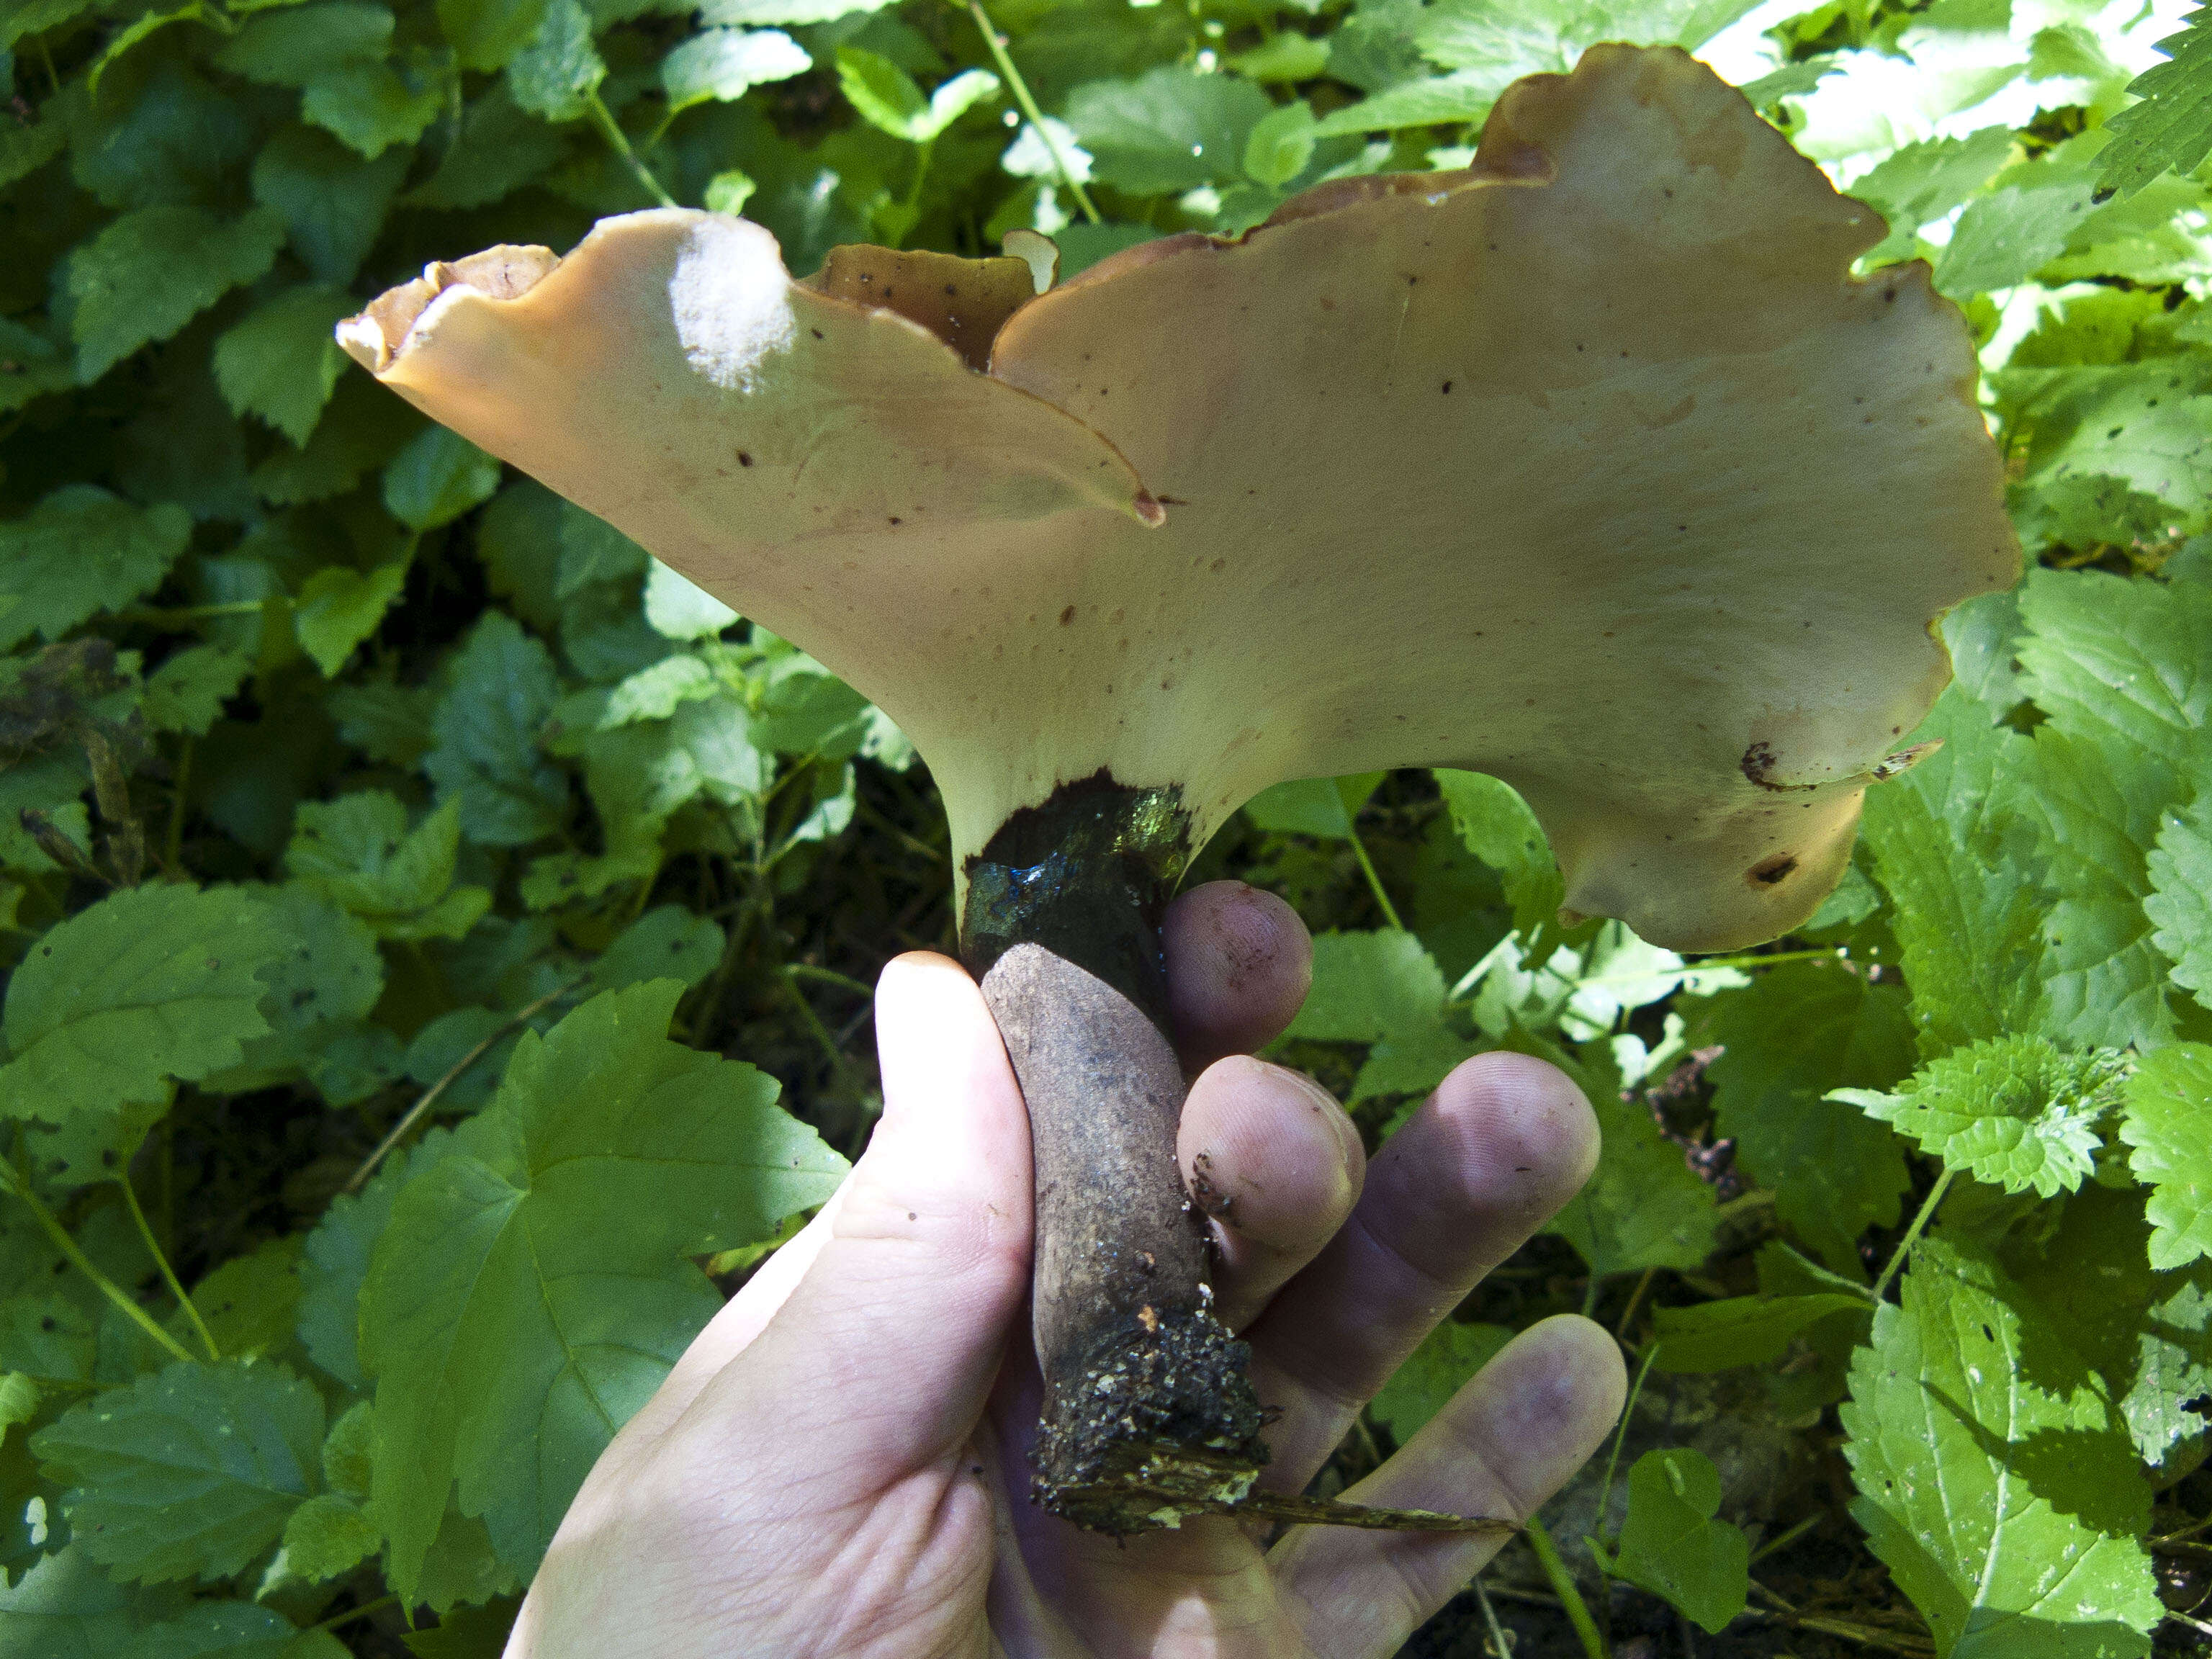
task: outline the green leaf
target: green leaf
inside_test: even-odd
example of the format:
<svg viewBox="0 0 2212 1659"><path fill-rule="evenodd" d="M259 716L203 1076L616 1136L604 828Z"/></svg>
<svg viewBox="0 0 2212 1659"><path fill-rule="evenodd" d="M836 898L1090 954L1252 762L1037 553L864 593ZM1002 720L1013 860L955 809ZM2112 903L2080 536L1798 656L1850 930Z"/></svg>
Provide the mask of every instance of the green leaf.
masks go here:
<svg viewBox="0 0 2212 1659"><path fill-rule="evenodd" d="M1441 971L1414 934L1397 930L1381 930L1370 933L1326 933L1314 939L1312 988L1284 1036L1294 1039L1373 1042L1405 1030L1437 1022L1446 992Z"/></svg>
<svg viewBox="0 0 2212 1659"><path fill-rule="evenodd" d="M2073 476L2117 481L2128 489L2163 502L2189 526L2200 527L2212 510L2212 415L2203 394L2212 388L2212 361L2198 354L2165 356L2149 362L2057 368L2006 368L1990 377L2017 456L2019 489L2039 490ZM2156 584L2133 584L2099 573L2032 572L2026 594L2083 586L2158 589ZM2151 596L2132 592L2118 602L2129 611L2144 609Z"/></svg>
<svg viewBox="0 0 2212 1659"><path fill-rule="evenodd" d="M10 185L40 168L58 155L65 145L67 134L62 120L41 119L0 126L0 188Z"/></svg>
<svg viewBox="0 0 2212 1659"><path fill-rule="evenodd" d="M1601 1156L1592 1178L1547 1229L1568 1241L1597 1278L1651 1267L1698 1269L1712 1249L1719 1216L1711 1188L1687 1167L1681 1149L1667 1140L1641 1100L1622 1101L1616 1077L1600 1073L1582 1083L1601 1129Z"/></svg>
<svg viewBox="0 0 2212 1659"><path fill-rule="evenodd" d="M479 886L455 887L463 805L452 798L410 830L406 806L387 791L355 792L330 803L304 803L297 809L293 837L284 854L284 866L300 884L367 921L382 939L410 939L462 937L489 908L491 896Z"/></svg>
<svg viewBox="0 0 2212 1659"><path fill-rule="evenodd" d="M386 507L403 523L419 533L447 524L488 500L497 490L501 475L500 463L446 427L428 426L404 447L386 469L383 494Z"/></svg>
<svg viewBox="0 0 2212 1659"><path fill-rule="evenodd" d="M521 845L558 830L567 812L567 775L538 754L538 734L558 702L559 686L549 652L501 611L485 613L451 664L451 683L432 720L435 742L423 765L442 799L459 799L462 831L472 841L491 845Z"/></svg>
<svg viewBox="0 0 2212 1659"><path fill-rule="evenodd" d="M1454 1395L1512 1339L1512 1330L1499 1325L1462 1323L1448 1318L1436 1327L1391 1376L1369 1405L1371 1416L1387 1426L1401 1448L1450 1401Z"/></svg>
<svg viewBox="0 0 2212 1659"><path fill-rule="evenodd" d="M13 1588L0 1588L0 1651L25 1659L122 1659L143 1616L174 1611L173 1593L143 1592L117 1583L105 1574L81 1540L33 1565Z"/></svg>
<svg viewBox="0 0 2212 1659"><path fill-rule="evenodd" d="M364 573L338 565L318 570L302 586L293 617L301 646L327 678L341 672L357 645L374 633L387 610L403 592L410 567L409 559L400 557Z"/></svg>
<svg viewBox="0 0 2212 1659"><path fill-rule="evenodd" d="M409 1632L402 1639L416 1659L501 1659L506 1650L518 1607L510 1598L487 1605L457 1607L434 1627Z"/></svg>
<svg viewBox="0 0 2212 1659"><path fill-rule="evenodd" d="M437 0L436 12L442 32L453 48L460 67L465 70L497 71L529 42L543 21L546 0Z"/></svg>
<svg viewBox="0 0 2212 1659"><path fill-rule="evenodd" d="M647 621L658 634L683 641L717 635L739 619L738 613L667 565L653 560L647 572L644 593L644 610ZM735 211L733 207L714 210Z"/></svg>
<svg viewBox="0 0 2212 1659"><path fill-rule="evenodd" d="M448 1136L442 1129L426 1135L412 1155L394 1154L358 1194L339 1194L307 1237L303 1247L298 1329L301 1343L316 1365L351 1390L365 1390L368 1380L361 1366L357 1346L358 1302L374 1245L387 1224L395 1198L416 1158L427 1163L440 1155Z"/></svg>
<svg viewBox="0 0 2212 1659"><path fill-rule="evenodd" d="M376 1248L362 1304L362 1357L376 1378L374 1511L390 1537L390 1582L410 1600L454 1483L464 1510L483 1515L505 1562L532 1571L585 1473L721 1300L687 1257L766 1236L783 1216L827 1199L845 1164L773 1103L776 1085L751 1068L684 1048L664 1036L681 986L660 980L591 1000L544 1036L525 1036L495 1103L454 1133L447 1156L413 1168Z"/></svg>
<svg viewBox="0 0 2212 1659"><path fill-rule="evenodd" d="M191 1080L240 1061L242 1043L269 1029L258 1007L264 988L256 977L276 959L282 944L266 902L239 888L202 890L179 884L120 890L51 928L12 976L0 1025L11 1060L0 1071L0 1115L61 1121L71 1113L163 1098L169 1079Z"/></svg>
<svg viewBox="0 0 2212 1659"><path fill-rule="evenodd" d="M325 0L324 3L283 7L255 15L215 52L213 60L223 69L266 84L301 89L326 71L350 64L380 62L388 56L396 23L390 8L362 0Z"/></svg>
<svg viewBox="0 0 2212 1659"><path fill-rule="evenodd" d="M343 1659L349 1650L327 1631L301 1632L276 1611L248 1601L198 1601L180 1616L146 1628L123 1650L123 1659L201 1659L204 1655L240 1659Z"/></svg>
<svg viewBox="0 0 2212 1659"><path fill-rule="evenodd" d="M1547 961L1559 943L1586 940L1595 928L1564 929L1557 919L1565 897L1565 883L1541 826L1519 794L1503 781L1486 774L1438 768L1433 775L1462 842L1474 855L1498 872L1514 912L1514 924L1530 960Z"/></svg>
<svg viewBox="0 0 2212 1659"><path fill-rule="evenodd" d="M1494 71L1469 71L1401 83L1322 117L1316 124L1316 137L1323 139L1417 127L1468 124L1486 116L1503 85Z"/></svg>
<svg viewBox="0 0 2212 1659"><path fill-rule="evenodd" d="M872 125L894 137L914 141L920 124L927 118L929 102L905 69L878 54L849 46L839 47L836 55L841 89L857 112Z"/></svg>
<svg viewBox="0 0 2212 1659"><path fill-rule="evenodd" d="M1273 787L1247 802L1242 811L1255 827L1270 833L1305 835L1340 839L1351 837L1356 816L1388 774L1377 772L1334 779L1324 778L1294 781Z"/></svg>
<svg viewBox="0 0 2212 1659"><path fill-rule="evenodd" d="M282 1350L292 1340L300 1294L300 1239L295 1236L270 1240L254 1251L222 1264L191 1287L191 1298L221 1352L229 1358L254 1359Z"/></svg>
<svg viewBox="0 0 2212 1659"><path fill-rule="evenodd" d="M1274 107L1266 93L1249 82L1178 65L1162 65L1133 80L1095 81L1077 87L1068 94L1062 114L1092 158L1096 179L1140 196L1182 191L1209 183L1230 183L1241 176L1246 144L1253 127Z"/></svg>
<svg viewBox="0 0 2212 1659"><path fill-rule="evenodd" d="M325 130L368 160L374 160L391 146L413 144L439 116L449 95L453 70L449 54L417 46L393 62L347 64L321 71L305 87L301 112L305 121Z"/></svg>
<svg viewBox="0 0 2212 1659"><path fill-rule="evenodd" d="M2017 285L2057 257L2091 210L2092 179L2051 167L2032 170L2023 182L2006 185L1968 204L1936 264L1934 281L1938 291L1955 298Z"/></svg>
<svg viewBox="0 0 2212 1659"><path fill-rule="evenodd" d="M703 24L737 27L770 25L787 27L828 21L844 17L882 10L891 0L709 0L700 9L700 20Z"/></svg>
<svg viewBox="0 0 2212 1659"><path fill-rule="evenodd" d="M381 1547L382 1534L374 1522L356 1504L344 1498L325 1493L310 1498L294 1511L286 1524L283 1540L286 1565L292 1572L310 1582L332 1579L349 1570Z"/></svg>
<svg viewBox="0 0 2212 1659"><path fill-rule="evenodd" d="M2097 572L2037 570L2021 589L2021 612L2029 629L2017 647L2032 694L2057 730L2093 745L2110 761L2124 766L2135 788L2153 791L2173 806L2191 775L2212 768L2206 729L2212 725L2212 588L2201 584L2132 581Z"/></svg>
<svg viewBox="0 0 2212 1659"><path fill-rule="evenodd" d="M145 683L140 707L149 724L156 729L204 736L253 665L246 653L228 645L210 644L189 647L167 657Z"/></svg>
<svg viewBox="0 0 2212 1659"><path fill-rule="evenodd" d="M70 484L54 491L24 517L0 525L0 596L11 602L0 611L0 648L13 647L34 634L52 641L92 616L125 606L158 585L189 541L192 526L189 515L173 505L138 508L93 485Z"/></svg>
<svg viewBox="0 0 2212 1659"><path fill-rule="evenodd" d="M1889 223L1891 235L1867 257L1870 264L1911 254L1917 230L1955 211L2005 164L2014 148L2014 134L2009 125L1985 127L1964 137L1929 139L1903 146L1850 185L1850 194L1876 208Z"/></svg>
<svg viewBox="0 0 2212 1659"><path fill-rule="evenodd" d="M270 1031L246 1042L240 1067L211 1074L202 1084L210 1091L240 1092L288 1083L305 1075L335 1104L360 1097L354 1071L365 1066L373 1073L368 1088L382 1080L392 1067L375 1065L374 1048L396 1042L383 1028L363 1024L386 984L374 933L306 883L295 882L269 891L274 921L283 943L279 957L260 975L265 990L259 1007Z"/></svg>
<svg viewBox="0 0 2212 1659"><path fill-rule="evenodd" d="M1315 120L1310 106L1302 99L1273 110L1255 125L1247 140L1243 159L1244 172L1254 180L1272 189L1283 187L1305 170L1316 147Z"/></svg>
<svg viewBox="0 0 2212 1659"><path fill-rule="evenodd" d="M2183 30L2156 43L2170 61L2153 65L2128 84L2127 92L2143 100L2107 119L2106 129L2114 141L2098 157L2100 185L2128 196L2168 170L2178 175L2190 175L2212 152L2212 9L2200 7L2189 15Z"/></svg>
<svg viewBox="0 0 2212 1659"><path fill-rule="evenodd" d="M1655 1595L1711 1633L1718 1634L1744 1610L1748 1596L1749 1542L1739 1527L1717 1517L1722 1496L1719 1472L1704 1454L1688 1449L1656 1449L1640 1456L1628 1475L1628 1509L1613 1559L1607 1562L1594 1542L1593 1550L1609 1573Z"/></svg>
<svg viewBox="0 0 2212 1659"><path fill-rule="evenodd" d="M407 204L428 208L463 209L480 207L499 200L546 172L563 154L566 142L560 134L517 106L503 82L495 83L466 106L458 136L428 178L407 193Z"/></svg>
<svg viewBox="0 0 2212 1659"><path fill-rule="evenodd" d="M251 175L254 200L282 215L290 246L319 282L341 286L352 281L383 225L392 201L406 173L410 153L398 148L367 161L321 131L299 125L277 131L255 159Z"/></svg>
<svg viewBox="0 0 2212 1659"><path fill-rule="evenodd" d="M89 383L148 343L167 339L234 287L256 281L268 271L284 238L284 222L274 212L259 207L228 223L199 207L162 204L121 215L68 256L64 275L65 290L75 308L71 325L80 380Z"/></svg>
<svg viewBox="0 0 2212 1659"><path fill-rule="evenodd" d="M1923 1067L1893 1094L1852 1088L1833 1091L1830 1097L1856 1105L1870 1116L1890 1123L1954 1172L1968 1174L2014 1194L2032 1188L2042 1197L2077 1189L2092 1171L2094 1155L2102 1144L2094 1125L2118 1103L2124 1069L2112 1054L2068 1054L2040 1037L2023 1036L1985 1040L1948 1054Z"/></svg>
<svg viewBox="0 0 2212 1659"><path fill-rule="evenodd" d="M696 915L678 905L669 904L650 909L623 930L592 965L592 983L599 991L620 990L656 978L675 979L688 987L701 983L720 962L726 942L722 927L709 918Z"/></svg>
<svg viewBox="0 0 2212 1659"><path fill-rule="evenodd" d="M355 301L338 289L309 286L289 290L258 308L217 339L213 361L216 381L234 413L257 415L298 446L307 444L347 360L332 335L337 322L356 308Z"/></svg>
<svg viewBox="0 0 2212 1659"><path fill-rule="evenodd" d="M506 70L508 91L515 104L526 112L558 123L583 118L608 71L592 41L591 18L579 0L549 0L543 19L527 45L509 61Z"/></svg>
<svg viewBox="0 0 2212 1659"><path fill-rule="evenodd" d="M252 473L252 484L257 493L275 505L284 506L321 501L352 489L365 473L385 464L425 424L410 407L364 376L342 377L331 402L306 447L298 451L282 445Z"/></svg>
<svg viewBox="0 0 2212 1659"><path fill-rule="evenodd" d="M2148 1498L2127 1432L2087 1369L2058 1332L2037 1317L2026 1294L1992 1265L1937 1240L1920 1244L1902 1285L1902 1303L1876 1310L1871 1346L1858 1352L1842 1418L1860 1497L1850 1506L1874 1551L1928 1620L1943 1659L2002 1659L2028 1652L2057 1659L2108 1659L2150 1654L2148 1633L2163 1616L2148 1558L2136 1540L2148 1522Z"/></svg>
<svg viewBox="0 0 2212 1659"><path fill-rule="evenodd" d="M1790 1296L1757 1295L1654 1310L1654 1370L1668 1373L1706 1373L1772 1362L1782 1358L1802 1331L1830 1320L1860 1322L1871 1315L1874 1304L1868 1296L1830 1291Z"/></svg>
<svg viewBox="0 0 2212 1659"><path fill-rule="evenodd" d="M2178 1044L2144 1057L2126 1090L2127 1111L2119 1133L2131 1150L2130 1165L2136 1178L2153 1188L2148 1213L2153 1226L2148 1257L2154 1268L2176 1268L2212 1254L2212 1046L2192 1042Z"/></svg>
<svg viewBox="0 0 2212 1659"><path fill-rule="evenodd" d="M2146 863L2154 890L2142 902L2145 913L2154 927L2154 943L2173 962L2172 980L2195 992L2201 1005L2212 1009L2212 790L2206 791L2190 811L2168 817Z"/></svg>
<svg viewBox="0 0 2212 1659"><path fill-rule="evenodd" d="M75 1536L94 1558L124 1578L154 1583L193 1577L228 1577L279 1538L290 1513L317 1484L325 1423L322 1401L313 1387L280 1366L180 1362L124 1389L110 1390L73 1409L32 1437L31 1445L52 1477L73 1487L64 1499Z"/></svg>
<svg viewBox="0 0 2212 1659"><path fill-rule="evenodd" d="M749 31L710 28L690 37L672 51L660 64L660 78L672 112L711 100L733 101L754 86L787 79L811 69L813 60L790 36L775 30ZM845 52L853 49L840 49L841 64Z"/></svg>

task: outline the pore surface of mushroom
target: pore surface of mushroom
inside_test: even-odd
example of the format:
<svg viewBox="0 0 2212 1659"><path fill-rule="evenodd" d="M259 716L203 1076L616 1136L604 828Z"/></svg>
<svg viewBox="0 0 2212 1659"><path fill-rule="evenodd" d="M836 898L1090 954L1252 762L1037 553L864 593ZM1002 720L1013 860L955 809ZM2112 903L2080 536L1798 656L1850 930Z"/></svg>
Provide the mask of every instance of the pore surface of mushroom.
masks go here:
<svg viewBox="0 0 2212 1659"><path fill-rule="evenodd" d="M431 270L341 329L346 347L403 397L611 522L733 606L810 650L896 719L930 763L952 821L967 954L986 979L1040 1130L1039 1339L1052 1391L1103 1399L1103 1421L1048 1429L1047 1481L1064 1510L1105 1525L1149 1525L1231 1499L1250 1481L1258 1422L1228 1342L1212 1324L1171 1153L1182 1081L1157 1034L1157 912L1190 851L1257 790L1286 779L1432 763L1489 770L1520 789L1550 834L1574 911L1620 916L1655 943L1709 951L1771 939L1808 915L1846 862L1862 796L1948 675L1930 624L1964 598L2010 584L2018 565L1963 322L1915 263L1853 279L1850 264L1885 233L1711 72L1680 52L1607 46L1503 94L1468 170L1325 185L1237 240L1182 235L1139 246L1040 296L1024 261L841 249L816 279L793 281L769 233L739 220L675 210L605 221L568 256L504 248Z"/></svg>

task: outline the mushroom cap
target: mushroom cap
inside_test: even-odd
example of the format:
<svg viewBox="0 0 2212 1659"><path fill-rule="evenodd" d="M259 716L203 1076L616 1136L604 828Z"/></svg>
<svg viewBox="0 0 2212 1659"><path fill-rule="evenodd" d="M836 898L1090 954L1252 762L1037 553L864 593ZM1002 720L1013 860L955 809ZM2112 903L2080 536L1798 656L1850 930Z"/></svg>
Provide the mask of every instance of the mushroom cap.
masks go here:
<svg viewBox="0 0 2212 1659"><path fill-rule="evenodd" d="M898 720L933 769L964 859L1014 812L1103 769L1123 785L1179 788L1200 843L1255 792L1288 779L1436 763L1490 771L1521 791L1552 837L1573 911L1620 917L1650 940L1685 951L1740 948L1798 924L1843 873L1863 792L1949 675L1933 625L1951 605L2014 581L2019 561L1965 324L1916 261L1854 279L1849 266L1886 233L1707 69L1678 50L1598 46L1569 75L1531 76L1501 96L1467 171L1344 180L1310 191L1240 239L1179 236L1139 246L1024 304L1009 262L882 253L878 281L857 282L876 250L850 250L812 286L793 282L769 233L738 219L674 210L605 221L567 258L507 248L431 271L340 330L348 349L412 403L605 518L724 600L808 649Z"/></svg>

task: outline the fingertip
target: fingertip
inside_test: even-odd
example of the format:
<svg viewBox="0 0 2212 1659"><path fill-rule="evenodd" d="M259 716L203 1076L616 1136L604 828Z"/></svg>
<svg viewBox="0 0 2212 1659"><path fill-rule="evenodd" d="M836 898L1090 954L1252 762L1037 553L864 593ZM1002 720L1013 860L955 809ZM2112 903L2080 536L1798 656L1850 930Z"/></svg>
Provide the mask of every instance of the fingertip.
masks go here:
<svg viewBox="0 0 2212 1659"><path fill-rule="evenodd" d="M1618 1422L1626 1401L1629 1380L1620 1343L1602 1327L1579 1314L1564 1313L1547 1317L1522 1331L1491 1363L1504 1367L1493 1397L1507 1400L1522 1432L1564 1449L1568 1462L1578 1468Z"/></svg>
<svg viewBox="0 0 2212 1659"><path fill-rule="evenodd" d="M1559 1067L1531 1056L1500 1049L1472 1057L1449 1073L1408 1127L1419 1132L1404 1144L1403 1155L1427 1159L1441 1157L1477 1188L1468 1197L1534 1231L1583 1188L1597 1165L1601 1133L1595 1114L1577 1085Z"/></svg>
<svg viewBox="0 0 2212 1659"><path fill-rule="evenodd" d="M1171 1018L1186 1064L1197 1068L1222 1055L1255 1051L1279 1035L1299 1010L1311 982L1311 938L1293 908L1281 898L1240 882L1225 880L1206 884L1180 896L1169 908L1162 927Z"/></svg>
<svg viewBox="0 0 2212 1659"><path fill-rule="evenodd" d="M1243 1054L1215 1061L1192 1085L1178 1127L1178 1158L1199 1203L1237 1235L1267 1247L1310 1254L1322 1246L1347 1217L1361 1188L1365 1154L1356 1127L1334 1098L1318 1085L1297 1072Z"/></svg>

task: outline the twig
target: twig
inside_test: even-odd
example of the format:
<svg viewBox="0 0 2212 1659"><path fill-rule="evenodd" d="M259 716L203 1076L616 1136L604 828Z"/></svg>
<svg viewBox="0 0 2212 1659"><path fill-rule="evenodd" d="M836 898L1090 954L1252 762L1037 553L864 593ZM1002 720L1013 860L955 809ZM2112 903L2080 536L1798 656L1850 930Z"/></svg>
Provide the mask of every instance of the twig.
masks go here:
<svg viewBox="0 0 2212 1659"><path fill-rule="evenodd" d="M1819 1614L1784 1615L1748 1607L1741 1616L1763 1622L1778 1622L1794 1628L1836 1637L1856 1644L1905 1656L1909 1659L1934 1659L1934 1644Z"/></svg>
<svg viewBox="0 0 2212 1659"><path fill-rule="evenodd" d="M550 1005L588 984L588 978L578 978L532 1001L465 1053L423 1093L356 1170L343 1189L347 1194L357 1193L384 1158L443 1094L476 1061Z"/></svg>

